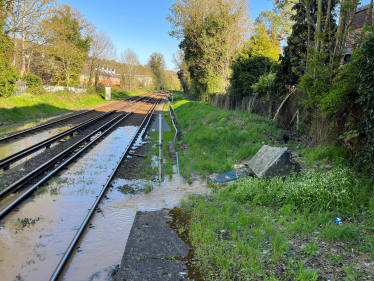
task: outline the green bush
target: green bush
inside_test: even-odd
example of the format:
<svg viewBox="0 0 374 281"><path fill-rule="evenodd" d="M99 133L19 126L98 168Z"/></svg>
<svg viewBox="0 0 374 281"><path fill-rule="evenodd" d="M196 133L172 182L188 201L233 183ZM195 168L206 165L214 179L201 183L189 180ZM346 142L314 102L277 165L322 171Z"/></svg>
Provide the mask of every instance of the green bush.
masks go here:
<svg viewBox="0 0 374 281"><path fill-rule="evenodd" d="M105 87L104 83L101 82L97 85L96 90L98 93L105 92Z"/></svg>
<svg viewBox="0 0 374 281"><path fill-rule="evenodd" d="M270 89L272 86L275 80L276 74L274 73L269 73L261 76L260 77L258 82L251 87L256 95L257 94L258 94L262 96L270 94L269 93Z"/></svg>
<svg viewBox="0 0 374 281"><path fill-rule="evenodd" d="M16 82L18 80L19 74L10 63L10 57L6 55L9 54L13 48L12 44L6 35L2 34L1 24L0 27L0 96L6 97L11 95L14 91Z"/></svg>
<svg viewBox="0 0 374 281"><path fill-rule="evenodd" d="M31 73L29 73L22 77L22 80L26 82L28 88L34 88L41 87L42 85L42 79L38 76L36 74L29 72Z"/></svg>

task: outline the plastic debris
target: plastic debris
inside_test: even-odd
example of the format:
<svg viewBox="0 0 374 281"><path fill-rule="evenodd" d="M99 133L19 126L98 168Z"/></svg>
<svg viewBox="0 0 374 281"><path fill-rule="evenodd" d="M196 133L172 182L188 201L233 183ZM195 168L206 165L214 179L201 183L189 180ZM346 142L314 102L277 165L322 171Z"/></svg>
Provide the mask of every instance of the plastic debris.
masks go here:
<svg viewBox="0 0 374 281"><path fill-rule="evenodd" d="M335 220L335 222L339 224L340 225L342 225L342 220L340 218L336 217Z"/></svg>

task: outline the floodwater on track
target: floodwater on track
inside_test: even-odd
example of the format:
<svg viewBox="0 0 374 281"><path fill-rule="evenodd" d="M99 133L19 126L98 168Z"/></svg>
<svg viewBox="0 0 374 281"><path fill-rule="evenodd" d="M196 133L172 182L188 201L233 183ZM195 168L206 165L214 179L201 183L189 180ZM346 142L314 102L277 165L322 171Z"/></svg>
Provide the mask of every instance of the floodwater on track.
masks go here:
<svg viewBox="0 0 374 281"><path fill-rule="evenodd" d="M191 185L178 179L175 174L173 180L164 182L159 187L158 183L154 183L154 189L148 193L143 192L133 195L121 193L117 187L127 185L140 189L144 188L145 185L150 183L146 181L117 179L113 181L113 186L107 194L108 198L103 201L100 206L102 213L96 213L91 222L94 228L87 229L83 239L79 246L82 251L77 253L70 260L69 266L64 276L63 280L67 281L74 280L108 280L110 272L116 265L121 263L121 260L132 225L137 211L156 211L165 208L174 208L186 194L193 193L208 193L210 190L205 183L197 181Z"/></svg>
<svg viewBox="0 0 374 281"><path fill-rule="evenodd" d="M0 160L12 155L20 151L45 140L56 135L65 131L75 126L73 125L69 125L61 127L52 129L50 129L25 137L17 139L13 142L2 144L0 146ZM17 161L10 166L12 168L17 165L22 163L32 157L37 155L45 150L44 148L31 154L24 158ZM58 144L57 142L53 144L50 146L52 147Z"/></svg>
<svg viewBox="0 0 374 281"><path fill-rule="evenodd" d="M39 194L27 202L23 202L19 207L19 211L13 211L0 222L0 271L1 281L24 280L49 280L59 262L95 200L112 171L116 166L137 128L132 126L118 128L74 164L67 170L51 180L45 187L39 190Z"/></svg>
<svg viewBox="0 0 374 281"><path fill-rule="evenodd" d="M129 144L137 127L128 126L118 128L74 164L67 170L51 180L36 196L21 204L18 211L14 211L0 221L0 281L22 280L26 281L43 280L49 280L92 205L108 179L108 176L115 167ZM122 193L117 187L127 185L137 189L143 189L150 181L115 179L99 206L102 212L96 212L91 221L92 225L85 230L83 237L78 243L64 270L60 280L70 281L91 280L107 280L111 269L120 263L133 222L137 211L153 211L176 206L187 193L205 193L210 192L205 183L196 181L191 185L179 180L176 175L171 181L166 181L161 184L153 183L154 189L148 193L140 192L133 195ZM140 137L134 146L142 144Z"/></svg>
<svg viewBox="0 0 374 281"><path fill-rule="evenodd" d="M0 133L1 135L5 134L9 134L14 132L31 128L41 125L46 122L52 119L58 117L56 116L51 117L36 119L32 121L25 121L17 122L16 124L12 124L1 126L0 127ZM62 116L66 117L69 115L75 113L73 112L63 113L57 116L60 117Z"/></svg>

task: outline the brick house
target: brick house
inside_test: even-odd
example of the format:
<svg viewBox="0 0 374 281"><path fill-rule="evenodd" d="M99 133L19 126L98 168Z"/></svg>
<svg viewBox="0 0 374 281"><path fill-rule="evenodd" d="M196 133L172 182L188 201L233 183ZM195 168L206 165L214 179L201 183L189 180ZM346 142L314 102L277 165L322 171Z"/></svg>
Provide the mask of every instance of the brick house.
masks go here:
<svg viewBox="0 0 374 281"><path fill-rule="evenodd" d="M357 8L355 14L354 18L350 26L352 29L348 34L346 41L346 47L348 52L350 53L351 48L355 45L356 38L361 32L363 28L370 4ZM367 25L372 25L372 11L369 11L369 16L367 21Z"/></svg>
<svg viewBox="0 0 374 281"><path fill-rule="evenodd" d="M116 73L115 69L110 69L107 67L100 67L99 70L99 78L98 83L103 83L106 85L104 86L109 86L113 85L120 86L121 82L120 75L116 74ZM83 68L82 72L80 76L80 82L82 87L86 86L89 82L89 76L91 68L87 63ZM94 74L91 80L91 84L94 85L95 81Z"/></svg>

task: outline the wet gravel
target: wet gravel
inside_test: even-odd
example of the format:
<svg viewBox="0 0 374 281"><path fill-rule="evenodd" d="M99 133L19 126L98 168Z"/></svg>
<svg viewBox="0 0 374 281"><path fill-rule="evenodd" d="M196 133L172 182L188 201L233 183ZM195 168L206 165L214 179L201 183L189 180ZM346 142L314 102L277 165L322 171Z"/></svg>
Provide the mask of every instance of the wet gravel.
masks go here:
<svg viewBox="0 0 374 281"><path fill-rule="evenodd" d="M144 143L132 149L131 153L134 154L146 156L144 157L138 157L134 156L125 158L121 163L121 164L117 170L116 175L119 178L131 180L138 179L142 179L141 174L145 171L146 167L145 162L146 158L149 157L151 150L151 144L149 138L145 137ZM149 129L153 123L156 119L157 115L162 109L166 101L164 101L157 105L155 112L151 118Z"/></svg>

